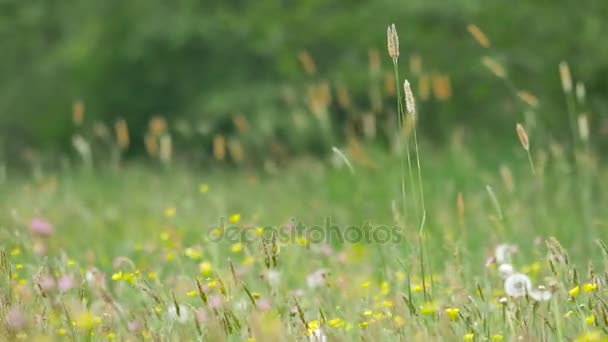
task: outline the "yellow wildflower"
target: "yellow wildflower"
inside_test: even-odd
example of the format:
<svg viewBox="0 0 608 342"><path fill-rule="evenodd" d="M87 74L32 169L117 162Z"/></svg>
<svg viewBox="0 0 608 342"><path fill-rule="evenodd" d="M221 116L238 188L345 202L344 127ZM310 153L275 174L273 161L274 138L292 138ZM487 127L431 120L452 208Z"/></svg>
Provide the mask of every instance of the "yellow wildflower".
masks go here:
<svg viewBox="0 0 608 342"><path fill-rule="evenodd" d="M209 190L209 185L205 183L201 183L199 186L199 192L202 194L207 193Z"/></svg>
<svg viewBox="0 0 608 342"><path fill-rule="evenodd" d="M229 223L236 224L240 222L241 216L239 213L236 213L232 215L228 218Z"/></svg>
<svg viewBox="0 0 608 342"><path fill-rule="evenodd" d="M195 248L189 247L184 250L184 255L191 259L196 260L201 258L202 254L203 253L199 250Z"/></svg>
<svg viewBox="0 0 608 342"><path fill-rule="evenodd" d="M234 243L231 247L231 251L234 253L238 253L242 251L243 247L241 243Z"/></svg>
<svg viewBox="0 0 608 342"><path fill-rule="evenodd" d="M381 294L383 295L387 295L390 291L390 286L388 282L385 281L381 283Z"/></svg>
<svg viewBox="0 0 608 342"><path fill-rule="evenodd" d="M169 207L165 209L165 215L167 218L171 218L175 216L176 212L176 208L174 207Z"/></svg>
<svg viewBox="0 0 608 342"><path fill-rule="evenodd" d="M135 274L133 273L126 273L123 275L123 279L128 282L132 284L135 282Z"/></svg>
<svg viewBox="0 0 608 342"><path fill-rule="evenodd" d="M493 336L492 334L491 340L494 341L502 341L504 338L505 337L501 334L494 334Z"/></svg>
<svg viewBox="0 0 608 342"><path fill-rule="evenodd" d="M315 331L320 327L320 322L317 320L312 320L307 323L308 333L309 335L313 333Z"/></svg>
<svg viewBox="0 0 608 342"><path fill-rule="evenodd" d="M345 322L339 318L333 318L335 319L331 319L327 322L329 326L330 326L334 328L340 328L344 326L345 324Z"/></svg>
<svg viewBox="0 0 608 342"><path fill-rule="evenodd" d="M459 315L459 309L457 308L448 308L446 309L445 310L446 314L448 314L448 315L452 321L454 321L458 319Z"/></svg>
<svg viewBox="0 0 608 342"><path fill-rule="evenodd" d="M597 330L592 330L594 331L589 331L585 333L572 341L576 342L597 342L602 341L602 339L601 332Z"/></svg>
<svg viewBox="0 0 608 342"><path fill-rule="evenodd" d="M187 294L188 297L192 297L196 296L197 292L196 290L190 290L192 291L188 291Z"/></svg>
<svg viewBox="0 0 608 342"><path fill-rule="evenodd" d="M423 287L420 285L416 285L412 287L412 291L418 293L422 292L423 291Z"/></svg>
<svg viewBox="0 0 608 342"><path fill-rule="evenodd" d="M220 227L215 227L217 228L212 229L211 233L215 236L218 237L222 235L224 230Z"/></svg>
<svg viewBox="0 0 608 342"><path fill-rule="evenodd" d="M463 336L463 340L468 341L472 341L474 339L475 335L474 333L468 333Z"/></svg>
<svg viewBox="0 0 608 342"><path fill-rule="evenodd" d="M420 313L424 315L433 315L435 314L437 309L434 303L432 302L425 302L420 308Z"/></svg>
<svg viewBox="0 0 608 342"><path fill-rule="evenodd" d="M597 284L595 283L587 283L583 285L583 291L586 292L592 292L596 290L597 288Z"/></svg>
<svg viewBox="0 0 608 342"><path fill-rule="evenodd" d="M580 288L578 285L576 286L570 290L569 291L570 296L575 297L579 294L580 290Z"/></svg>
<svg viewBox="0 0 608 342"><path fill-rule="evenodd" d="M87 311L82 313L77 316L75 323L75 325L79 328L83 330L89 330L101 323L101 319L98 317L93 316L90 312Z"/></svg>
<svg viewBox="0 0 608 342"><path fill-rule="evenodd" d="M170 236L170 233L167 231L163 231L165 232L161 232L160 237L160 238L162 241L166 241L169 240Z"/></svg>
<svg viewBox="0 0 608 342"><path fill-rule="evenodd" d="M376 320L381 320L385 317L384 316L382 312L378 312L374 314L373 317Z"/></svg>
<svg viewBox="0 0 608 342"><path fill-rule="evenodd" d="M212 266L211 266L210 262L206 261L199 264L199 268L201 273L206 276L210 275L212 270Z"/></svg>
<svg viewBox="0 0 608 342"><path fill-rule="evenodd" d="M593 324L594 324L595 320L595 316L592 314L587 317L586 316L585 322L590 325Z"/></svg>
<svg viewBox="0 0 608 342"><path fill-rule="evenodd" d="M251 256L248 256L244 258L241 263L243 264L241 265L249 265L254 263L255 259Z"/></svg>
<svg viewBox="0 0 608 342"><path fill-rule="evenodd" d="M112 277L113 280L118 281L122 279L123 279L123 272L121 271L118 272L113 274Z"/></svg>

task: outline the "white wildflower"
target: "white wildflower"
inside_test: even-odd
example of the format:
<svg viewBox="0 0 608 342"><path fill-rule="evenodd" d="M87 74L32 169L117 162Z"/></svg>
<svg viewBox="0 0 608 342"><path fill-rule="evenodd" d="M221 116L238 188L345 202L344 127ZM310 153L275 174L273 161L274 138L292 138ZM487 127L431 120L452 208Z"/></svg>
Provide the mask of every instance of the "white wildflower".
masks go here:
<svg viewBox="0 0 608 342"><path fill-rule="evenodd" d="M496 247L495 252L495 259L498 264L510 263L511 259L511 255L516 252L517 252L517 248L515 245L507 244L500 244Z"/></svg>
<svg viewBox="0 0 608 342"><path fill-rule="evenodd" d="M546 301L550 299L551 299L552 295L550 291L546 290L534 289L529 294L530 297L537 301Z"/></svg>
<svg viewBox="0 0 608 342"><path fill-rule="evenodd" d="M309 338L309 341L312 342L327 342L327 338L323 331L319 328L317 328L317 329L313 331Z"/></svg>
<svg viewBox="0 0 608 342"><path fill-rule="evenodd" d="M498 267L498 271L500 275L504 280L515 273L513 266L509 264L502 264Z"/></svg>
<svg viewBox="0 0 608 342"><path fill-rule="evenodd" d="M170 305L167 310L167 313L169 317L172 321L176 321L180 323L186 323L189 319L189 314L188 307L182 304L179 304L179 314L175 305Z"/></svg>
<svg viewBox="0 0 608 342"><path fill-rule="evenodd" d="M328 270L324 269L320 269L312 273L307 276L307 283L308 287L312 289L320 287L324 285L325 285L326 278L329 273Z"/></svg>
<svg viewBox="0 0 608 342"><path fill-rule="evenodd" d="M532 289L532 285L531 281L529 277L523 274L519 273L515 273L506 278L504 286L507 295L514 297L521 297L526 295L530 293Z"/></svg>
<svg viewBox="0 0 608 342"><path fill-rule="evenodd" d="M268 282L271 287L276 289L279 286L280 282L281 276L280 272L273 270L269 270L267 273L267 278Z"/></svg>

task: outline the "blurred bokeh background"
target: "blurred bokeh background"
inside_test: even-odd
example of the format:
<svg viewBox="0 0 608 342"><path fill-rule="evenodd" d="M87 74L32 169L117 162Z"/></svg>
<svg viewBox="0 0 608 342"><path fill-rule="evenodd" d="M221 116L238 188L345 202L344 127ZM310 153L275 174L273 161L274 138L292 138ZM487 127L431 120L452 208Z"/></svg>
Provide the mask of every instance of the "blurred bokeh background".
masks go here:
<svg viewBox="0 0 608 342"><path fill-rule="evenodd" d="M586 102L578 108L587 115L599 143L608 132L607 115L608 105L608 44L602 44L608 34L608 1L562 2L558 3L463 0L449 2L434 0L382 1L260 0L256 1L144 0L69 1L65 0L30 1L4 0L0 1L0 147L2 159L19 161L36 155L69 156L77 150L113 144L123 132L122 153L126 159L161 154L162 146L170 143L174 155L197 161L215 160L231 164L255 165L270 160L280 161L301 155L321 156L331 153L331 146L370 144L382 149L389 146L396 119L392 63L386 52L386 26L395 22L401 42L400 73L414 84L424 137L440 149L459 135L476 142L514 140L514 122L525 121L530 131L545 126L545 138L560 140L568 135L568 122L558 69L560 61L568 62L574 79L586 88ZM470 30L480 28L490 41L485 48L472 37ZM497 62L506 72L506 77L496 77L483 61Z"/></svg>

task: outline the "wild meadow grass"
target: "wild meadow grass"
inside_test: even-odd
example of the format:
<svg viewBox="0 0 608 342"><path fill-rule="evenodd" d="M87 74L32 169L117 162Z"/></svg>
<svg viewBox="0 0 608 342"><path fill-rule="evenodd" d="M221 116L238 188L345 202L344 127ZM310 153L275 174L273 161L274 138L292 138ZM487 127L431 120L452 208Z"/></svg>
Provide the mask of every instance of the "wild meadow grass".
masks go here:
<svg viewBox="0 0 608 342"><path fill-rule="evenodd" d="M95 165L87 139L77 136L72 143L82 159L82 165L65 167L58 172L36 167L31 174L8 168L0 181L0 336L1 340L187 341L191 340L312 341L384 340L433 341L600 341L608 339L608 260L606 198L608 168L601 164L590 142L586 116L576 114L579 101L563 78L569 105L563 116L574 123L572 142L540 141L534 133L542 131L529 117L514 120L512 146L471 146L456 132L447 148L437 150L432 143L416 136L416 123L425 116L414 109L414 96L407 81L401 94L397 30L391 25L388 44L397 83L398 147L392 155L367 145L354 152L333 148L337 159L324 161L301 159L274 171L215 169L202 172L172 159L172 141L162 120L151 123L145 146L162 163L153 166L120 161L129 144L128 128L122 119L116 122L117 143L110 148L113 167ZM481 60L533 113L534 97L518 89L501 65L488 56ZM468 29L483 49L490 46L488 38L474 25ZM228 143L219 137L213 153L223 158ZM319 121L328 114L319 108Z"/></svg>

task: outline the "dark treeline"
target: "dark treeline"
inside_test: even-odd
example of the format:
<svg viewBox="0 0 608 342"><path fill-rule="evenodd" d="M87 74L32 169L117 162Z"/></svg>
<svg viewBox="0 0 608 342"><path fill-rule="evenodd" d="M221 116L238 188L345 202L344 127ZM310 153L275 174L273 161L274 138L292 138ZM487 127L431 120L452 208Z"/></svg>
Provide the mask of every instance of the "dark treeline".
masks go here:
<svg viewBox="0 0 608 342"><path fill-rule="evenodd" d="M164 117L175 148L235 159L240 155L318 153L354 137L365 137L386 144L394 113L394 102L390 60L386 53L386 25L395 22L399 33L401 77L410 79L416 90L425 134L441 144L457 126L484 137L514 137L514 122L526 122L532 133L537 126L557 138L568 133L566 105L559 78L558 63L568 61L575 82L585 82L587 102L577 104L577 112L587 112L595 136L607 135L608 44L602 44L608 35L608 1L523 2L466 0L448 2L436 0L388 1L286 1L116 0L94 1L51 0L41 1L1 0L0 5L0 147L5 158L20 157L24 150L65 151L71 147L73 135L103 134L103 123L111 134L117 118L125 118L131 137L130 155L138 155L145 151L144 137L151 132L150 119ZM478 44L467 30L468 24L476 24L490 39L489 49ZM484 55L503 66L507 74L505 80L494 76L482 63ZM74 110L84 112L84 123L79 128L74 122Z"/></svg>

